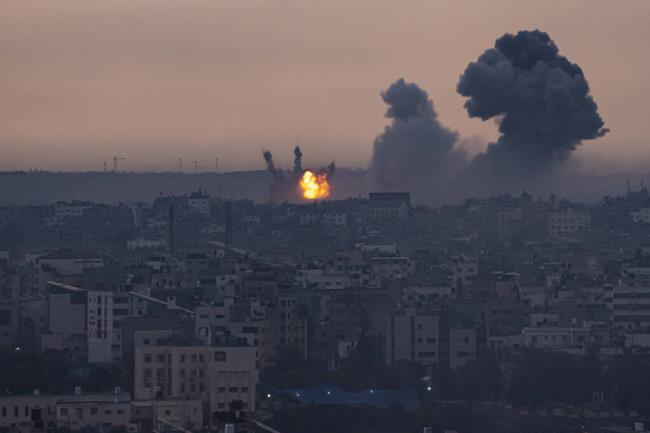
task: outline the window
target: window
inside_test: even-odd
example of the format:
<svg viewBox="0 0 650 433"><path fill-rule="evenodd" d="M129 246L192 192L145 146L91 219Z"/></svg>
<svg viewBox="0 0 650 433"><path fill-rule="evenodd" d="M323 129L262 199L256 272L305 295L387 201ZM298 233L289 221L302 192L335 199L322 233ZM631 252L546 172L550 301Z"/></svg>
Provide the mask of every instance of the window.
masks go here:
<svg viewBox="0 0 650 433"><path fill-rule="evenodd" d="M243 393L247 393L248 391L248 387L241 387L241 392Z"/></svg>
<svg viewBox="0 0 650 433"><path fill-rule="evenodd" d="M28 406L25 406L24 409L24 416L27 417L29 416L29 413L30 411Z"/></svg>
<svg viewBox="0 0 650 433"><path fill-rule="evenodd" d="M185 354L181 354L180 357L180 362L184 363L186 359Z"/></svg>
<svg viewBox="0 0 650 433"><path fill-rule="evenodd" d="M61 408L60 411L60 415L65 416L69 415L68 414L68 409L66 408Z"/></svg>
<svg viewBox="0 0 650 433"><path fill-rule="evenodd" d="M3 406L2 409L2 417L6 417L7 415L7 407Z"/></svg>
<svg viewBox="0 0 650 433"><path fill-rule="evenodd" d="M156 355L156 361L159 362L164 362L165 358L164 359L164 354L162 354L160 353Z"/></svg>
<svg viewBox="0 0 650 433"><path fill-rule="evenodd" d="M171 410L169 409L167 409L164 411L165 415L166 416L171 416Z"/></svg>
<svg viewBox="0 0 650 433"><path fill-rule="evenodd" d="M191 354L191 362L195 362L197 361L197 357L196 354Z"/></svg>
<svg viewBox="0 0 650 433"><path fill-rule="evenodd" d="M112 414L112 410L105 410L105 414L107 415L111 415Z"/></svg>
<svg viewBox="0 0 650 433"><path fill-rule="evenodd" d="M218 387L217 391L220 393L224 393L225 391L225 387Z"/></svg>
<svg viewBox="0 0 650 433"><path fill-rule="evenodd" d="M236 393L238 390L238 388L236 387L229 387L229 392L234 393Z"/></svg>
<svg viewBox="0 0 650 433"><path fill-rule="evenodd" d="M225 362L226 360L226 352L222 351L217 351L219 352L214 352L214 361L219 362Z"/></svg>
<svg viewBox="0 0 650 433"><path fill-rule="evenodd" d="M117 409L116 412L118 415L122 415L124 414L124 410L122 409Z"/></svg>
<svg viewBox="0 0 650 433"><path fill-rule="evenodd" d="M144 354L144 362L146 363L150 363L152 360L152 358L151 354Z"/></svg>
<svg viewBox="0 0 650 433"><path fill-rule="evenodd" d="M90 409L90 413L91 415L95 415L98 414L98 408L96 407L91 407Z"/></svg>

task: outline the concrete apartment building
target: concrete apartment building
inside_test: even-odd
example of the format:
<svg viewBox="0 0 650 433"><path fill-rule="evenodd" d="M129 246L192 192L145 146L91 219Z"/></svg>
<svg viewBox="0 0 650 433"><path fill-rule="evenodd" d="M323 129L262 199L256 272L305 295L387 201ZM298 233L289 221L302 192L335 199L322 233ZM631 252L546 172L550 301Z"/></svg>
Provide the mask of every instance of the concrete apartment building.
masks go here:
<svg viewBox="0 0 650 433"><path fill-rule="evenodd" d="M95 394L84 394L81 389L77 388L74 394L64 395L41 395L37 390L31 395L9 396L0 397L0 428L5 428L20 433L45 432L55 427L75 431L91 427L100 432L106 432L115 428L129 428L131 423L131 399L129 393L124 393L117 387L113 393Z"/></svg>
<svg viewBox="0 0 650 433"><path fill-rule="evenodd" d="M93 427L104 433L115 428L127 428L131 422L131 396L116 388L113 394L82 394L80 390L73 395L63 396L57 399L55 416L57 428L66 428L73 431L86 427Z"/></svg>
<svg viewBox="0 0 650 433"><path fill-rule="evenodd" d="M388 316L386 325L385 334L385 361L390 364L399 361L414 361L424 365L447 366L453 370L458 369L477 356L479 349L479 329L474 327L459 327L455 322L450 327L449 316L448 312L419 312L411 308Z"/></svg>
<svg viewBox="0 0 650 433"><path fill-rule="evenodd" d="M201 428L204 420L203 403L200 399L195 400L179 399L173 400L154 400L150 402L152 411L152 415L151 419L153 428L159 431L164 431L168 429L170 425L178 426L190 430L195 430Z"/></svg>
<svg viewBox="0 0 650 433"><path fill-rule="evenodd" d="M369 202L362 210L362 216L365 221L375 223L397 221L402 221L408 218L411 212L411 202L410 193L404 192L377 192L373 193L369 193Z"/></svg>
<svg viewBox="0 0 650 433"><path fill-rule="evenodd" d="M589 214L585 212L578 212L571 209L568 209L564 211L551 212L549 216L549 235L553 237L559 237L578 232L579 231L590 227L591 223L591 218Z"/></svg>
<svg viewBox="0 0 650 433"><path fill-rule="evenodd" d="M134 316L140 316L147 310L139 298L134 298L128 293L105 290L87 290L67 284L50 281L47 299L47 329L41 340L42 349L47 348L66 351L71 359L84 360L91 363L115 362L121 360L121 331L119 325L121 320Z"/></svg>
<svg viewBox="0 0 650 433"><path fill-rule="evenodd" d="M622 276L617 285L612 288L611 311L611 318L614 325L622 328L631 329L650 326L650 268L646 267L629 267L624 270Z"/></svg>
<svg viewBox="0 0 650 433"><path fill-rule="evenodd" d="M251 346L225 345L206 346L197 341L171 338L159 345L141 346L135 348L134 371L134 395L137 400L166 399L197 399L207 402L211 412L227 410L229 403L236 400L242 400L245 411L255 410L255 385L257 381L258 369L256 362L256 348Z"/></svg>
<svg viewBox="0 0 650 433"><path fill-rule="evenodd" d="M50 423L54 422L55 414L55 407L56 397L42 395L36 390L33 395L3 396L0 397L0 429L11 429L18 433L28 433L36 431L45 431Z"/></svg>

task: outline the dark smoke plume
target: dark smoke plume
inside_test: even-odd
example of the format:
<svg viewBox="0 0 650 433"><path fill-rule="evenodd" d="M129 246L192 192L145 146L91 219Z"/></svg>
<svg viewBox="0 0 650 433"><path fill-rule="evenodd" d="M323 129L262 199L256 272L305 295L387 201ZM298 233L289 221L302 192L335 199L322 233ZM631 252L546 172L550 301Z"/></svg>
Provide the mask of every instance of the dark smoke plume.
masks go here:
<svg viewBox="0 0 650 433"><path fill-rule="evenodd" d="M274 163L272 153L269 151L264 151L263 153L263 157L266 163L267 167L267 169L270 173L275 174L276 172L275 164Z"/></svg>
<svg viewBox="0 0 650 433"><path fill-rule="evenodd" d="M477 117L483 120L498 119L501 137L473 161L472 166L475 175L520 178L527 174L538 174L560 161L567 159L582 141L603 136L608 132L597 110L597 106L589 93L589 86L580 67L559 54L557 46L545 32L534 30L505 35L496 40L494 48L487 49L475 62L470 63L460 78L457 88L458 93L469 98L464 105L470 117Z"/></svg>
<svg viewBox="0 0 650 433"><path fill-rule="evenodd" d="M303 155L299 146L296 146L294 150L294 174L298 174L298 175L302 174L303 171L302 166L302 155Z"/></svg>
<svg viewBox="0 0 650 433"><path fill-rule="evenodd" d="M464 159L463 154L454 149L458 134L440 124L428 94L416 84L399 79L388 87L381 95L383 100L388 106L385 116L392 119L392 123L385 127L384 132L375 139L372 159L369 170L375 188L386 190L408 190L416 193L424 186L445 178L460 168Z"/></svg>

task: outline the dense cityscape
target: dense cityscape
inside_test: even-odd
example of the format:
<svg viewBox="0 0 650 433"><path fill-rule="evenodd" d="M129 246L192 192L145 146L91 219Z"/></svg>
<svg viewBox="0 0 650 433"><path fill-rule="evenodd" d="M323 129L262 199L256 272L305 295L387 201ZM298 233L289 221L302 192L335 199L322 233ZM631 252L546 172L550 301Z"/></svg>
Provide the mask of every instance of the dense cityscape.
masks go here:
<svg viewBox="0 0 650 433"><path fill-rule="evenodd" d="M440 207L413 206L408 192L370 193L367 198L301 203L258 204L215 196L202 189L179 196L157 196L152 202L127 205L73 201L0 208L0 322L1 366L0 429L7 432L74 431L184 431L253 432L452 431L465 432L576 431L621 432L639 430L650 411L650 302L650 195L645 187L628 187L627 193L592 204L569 202L556 196L534 197L524 191Z"/></svg>
<svg viewBox="0 0 650 433"><path fill-rule="evenodd" d="M348 1L190 0L4 0L0 17L0 304L0 433L650 433L650 193L648 186L650 118L650 0L570 0L358 0Z"/></svg>

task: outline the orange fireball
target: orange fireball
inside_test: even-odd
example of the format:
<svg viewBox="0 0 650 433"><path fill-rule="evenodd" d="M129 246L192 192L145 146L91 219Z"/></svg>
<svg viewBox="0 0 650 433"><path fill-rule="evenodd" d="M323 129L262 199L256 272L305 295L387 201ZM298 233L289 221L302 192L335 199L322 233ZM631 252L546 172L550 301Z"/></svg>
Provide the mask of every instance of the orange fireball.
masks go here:
<svg viewBox="0 0 650 433"><path fill-rule="evenodd" d="M300 180L300 186L304 198L310 200L323 199L329 197L330 193L330 187L328 179L328 174L325 172L315 173L307 169L303 174Z"/></svg>

